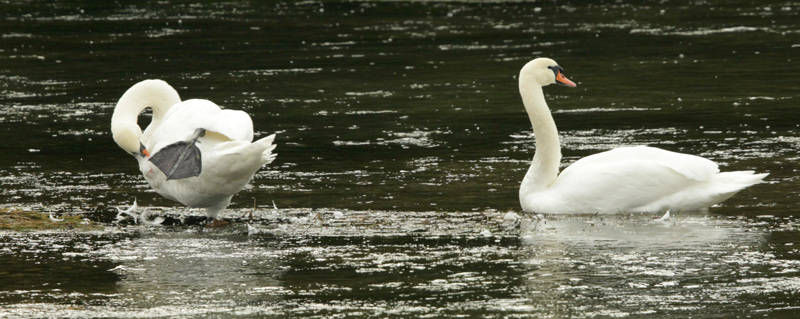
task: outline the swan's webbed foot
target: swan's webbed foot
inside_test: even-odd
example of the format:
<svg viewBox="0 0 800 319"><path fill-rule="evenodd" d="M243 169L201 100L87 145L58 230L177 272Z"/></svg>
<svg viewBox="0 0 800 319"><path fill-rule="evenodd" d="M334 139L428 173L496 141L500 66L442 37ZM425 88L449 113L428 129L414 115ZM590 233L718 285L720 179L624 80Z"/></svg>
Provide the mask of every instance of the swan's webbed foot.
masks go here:
<svg viewBox="0 0 800 319"><path fill-rule="evenodd" d="M165 174L168 180L194 177L200 175L202 167L201 154L200 150L196 145L199 138L205 135L206 129L198 128L189 140L177 142L166 146L151 156L149 160Z"/></svg>
<svg viewBox="0 0 800 319"><path fill-rule="evenodd" d="M223 227L228 225L228 222L223 220L212 217L207 217L206 227Z"/></svg>

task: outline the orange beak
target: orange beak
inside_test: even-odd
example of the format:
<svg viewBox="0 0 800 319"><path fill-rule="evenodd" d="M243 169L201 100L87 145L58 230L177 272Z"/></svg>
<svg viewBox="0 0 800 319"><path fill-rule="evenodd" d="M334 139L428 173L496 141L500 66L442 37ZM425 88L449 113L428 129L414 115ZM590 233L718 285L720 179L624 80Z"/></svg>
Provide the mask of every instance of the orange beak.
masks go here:
<svg viewBox="0 0 800 319"><path fill-rule="evenodd" d="M562 72L558 72L556 76L556 82L563 85L570 87L576 87L577 85L573 82L565 77Z"/></svg>
<svg viewBox="0 0 800 319"><path fill-rule="evenodd" d="M146 157L150 157L150 154L148 150L144 149L143 148L142 152Z"/></svg>

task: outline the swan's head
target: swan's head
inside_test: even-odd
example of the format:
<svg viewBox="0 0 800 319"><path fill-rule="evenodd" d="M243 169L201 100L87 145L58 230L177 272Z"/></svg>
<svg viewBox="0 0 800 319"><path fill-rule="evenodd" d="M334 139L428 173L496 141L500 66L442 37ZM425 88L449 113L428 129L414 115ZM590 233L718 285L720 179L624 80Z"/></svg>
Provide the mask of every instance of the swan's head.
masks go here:
<svg viewBox="0 0 800 319"><path fill-rule="evenodd" d="M150 155L141 142L142 132L138 125L134 123L116 122L112 121L112 135L114 140L118 145L121 148L133 156L141 156L146 157Z"/></svg>
<svg viewBox="0 0 800 319"><path fill-rule="evenodd" d="M554 60L547 58L538 58L529 62L521 69L519 79L520 83L535 82L542 86L545 86L556 83L570 87L576 87L576 84L564 76L564 71Z"/></svg>

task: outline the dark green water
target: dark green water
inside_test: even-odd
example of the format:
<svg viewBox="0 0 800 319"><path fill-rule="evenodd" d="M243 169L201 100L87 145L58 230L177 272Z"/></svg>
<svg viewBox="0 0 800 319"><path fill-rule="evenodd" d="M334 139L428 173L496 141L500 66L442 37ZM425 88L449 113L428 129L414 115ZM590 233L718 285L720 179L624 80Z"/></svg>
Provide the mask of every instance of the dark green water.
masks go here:
<svg viewBox="0 0 800 319"><path fill-rule="evenodd" d="M228 108L248 111L259 137L277 132L278 160L258 173L251 188L236 195L227 216L256 204L265 211L271 207L324 210L325 224L305 232L246 237L240 227L219 235L200 231L119 229L89 234L0 234L0 316L124 317L151 316L282 317L606 317L796 317L800 287L797 243L799 112L800 3L791 1L666 1L535 2L201 1L0 1L0 204L44 209L128 205L180 207L149 190L132 158L115 145L109 133L110 115L117 100L131 84L151 77L171 82L183 99L206 98ZM531 130L517 91L516 74L526 62L542 55L557 60L578 88L548 87L546 93L561 133L565 162L617 146L644 144L707 157L726 170L753 170L770 173L767 183L749 188L702 216L687 217L674 227L646 223L633 230L614 224L589 235L573 235L574 226L563 226L558 236L526 230L504 232L498 239L481 235L481 220L437 224L437 219L399 228L430 227L416 235L384 235L373 227L358 228L340 236L326 232L332 211L373 211L389 220L395 210L411 218L429 210L477 212L497 224L506 210L519 210L517 190L533 153ZM299 224L290 220L278 223L291 229Z"/></svg>

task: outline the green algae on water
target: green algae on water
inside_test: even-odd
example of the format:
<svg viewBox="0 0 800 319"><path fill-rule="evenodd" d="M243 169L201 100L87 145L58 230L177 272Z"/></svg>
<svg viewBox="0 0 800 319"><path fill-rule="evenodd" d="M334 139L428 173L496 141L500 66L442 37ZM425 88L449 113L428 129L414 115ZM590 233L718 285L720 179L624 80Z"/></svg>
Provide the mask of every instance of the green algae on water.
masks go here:
<svg viewBox="0 0 800 319"><path fill-rule="evenodd" d="M50 230L69 230L74 229L87 230L99 228L100 225L84 219L78 215L66 215L55 217L58 220L51 220L50 215L46 212L22 210L15 208L0 208L0 230L23 231Z"/></svg>

